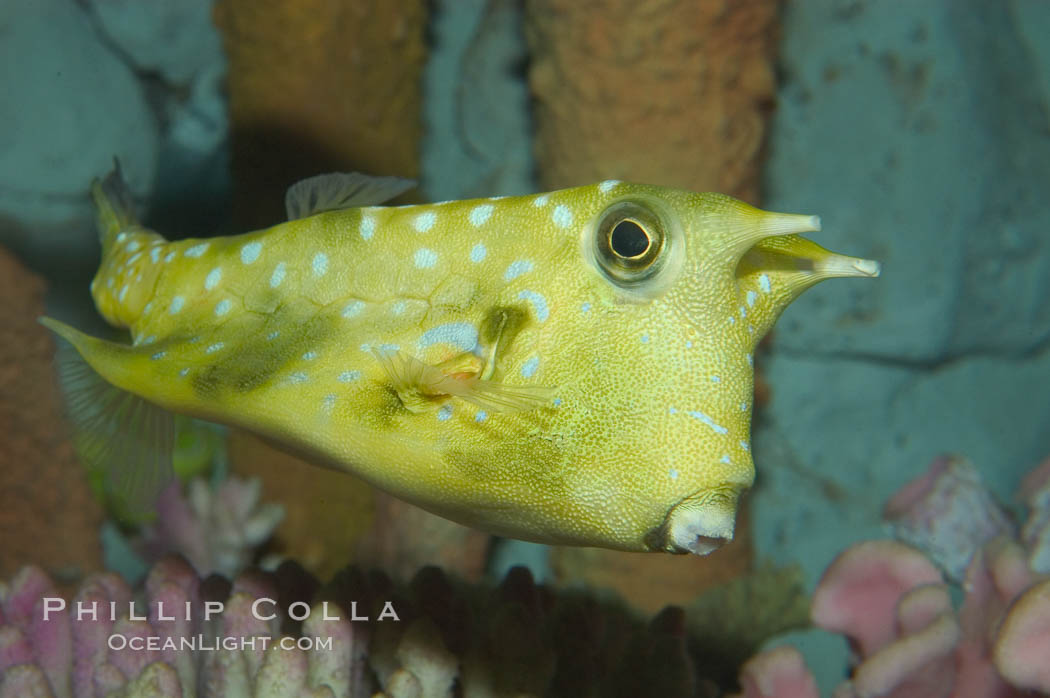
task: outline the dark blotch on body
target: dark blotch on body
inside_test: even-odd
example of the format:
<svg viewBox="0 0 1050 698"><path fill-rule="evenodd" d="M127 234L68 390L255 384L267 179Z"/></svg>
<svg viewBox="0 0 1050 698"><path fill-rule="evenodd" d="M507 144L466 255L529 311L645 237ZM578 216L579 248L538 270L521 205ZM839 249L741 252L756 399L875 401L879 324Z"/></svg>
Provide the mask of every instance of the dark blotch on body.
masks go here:
<svg viewBox="0 0 1050 698"><path fill-rule="evenodd" d="M288 365L299 358L308 349L320 345L334 333L333 319L326 316L317 316L307 320L297 313L283 312L275 315L255 332L245 337L243 341L226 351L225 355L199 372L192 380L193 388L202 399L215 400L225 388L237 393L245 393L263 386L272 380L274 376L289 372ZM269 333L279 328L280 334L272 340L266 338Z"/></svg>

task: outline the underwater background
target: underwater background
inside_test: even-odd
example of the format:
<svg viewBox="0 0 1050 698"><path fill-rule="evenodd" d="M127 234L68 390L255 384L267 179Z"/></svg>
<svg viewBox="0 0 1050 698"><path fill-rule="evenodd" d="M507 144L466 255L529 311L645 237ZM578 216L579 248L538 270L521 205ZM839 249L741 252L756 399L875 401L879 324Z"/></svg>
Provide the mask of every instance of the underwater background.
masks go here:
<svg viewBox="0 0 1050 698"><path fill-rule="evenodd" d="M688 695L808 695L805 672L782 671L806 686L780 693L748 678L777 672L742 662L759 650L787 644L800 649L823 696L854 672L851 695L887 695L909 681L967 682L945 667L953 655L985 668L980 680L1049 691L1050 679L1006 641L1021 617L1050 620L1050 466L1050 390L1050 3L1040 0L419 0L6 0L0 3L0 566L0 693L16 695L38 665L55 695L135 694L140 660L91 655L107 672L62 674L63 655L19 621L18 602L50 586L68 597L104 586L109 599L167 582L220 595L256 593L266 585L377 600L392 594L412 610L399 629L357 632L351 678L325 684L333 695ZM248 435L188 421L179 424L175 464L181 483L165 492L155 520L118 525L96 498L71 444L54 375L54 342L35 319L46 312L89 332L106 332L86 292L100 255L87 187L109 169L118 157L147 224L172 239L247 231L281 221L286 186L321 171L353 171L417 178L421 187L404 202L532 193L613 178L730 194L771 210L820 214L824 231L808 236L829 247L883 263L878 281L818 285L787 309L759 354L753 446L757 478L740 515L735 542L706 558L562 548L495 539L413 508L348 476L312 467ZM929 565L906 582L896 572L878 604L844 581L835 591L862 601L858 615L899 617L873 636L822 615L819 589L831 590L831 562L846 550L866 553L868 581L895 565ZM898 600L919 584L944 584L954 604L938 609L957 634L909 626ZM172 671L201 695L241 695L231 671L206 658ZM864 661L882 650L880 667L895 665L895 641L929 649L919 666L879 674L886 690L865 692ZM1046 623L1024 646L1050 649ZM250 678L266 665L256 656L241 673ZM855 544L882 540L877 554Z"/></svg>

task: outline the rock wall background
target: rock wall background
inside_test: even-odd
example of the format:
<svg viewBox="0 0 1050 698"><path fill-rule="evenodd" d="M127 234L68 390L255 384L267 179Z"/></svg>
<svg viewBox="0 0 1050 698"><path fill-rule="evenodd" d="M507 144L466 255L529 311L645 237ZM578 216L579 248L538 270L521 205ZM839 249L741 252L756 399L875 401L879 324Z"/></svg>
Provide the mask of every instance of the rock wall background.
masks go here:
<svg viewBox="0 0 1050 698"><path fill-rule="evenodd" d="M792 305L778 323L766 370L774 396L755 433L759 480L753 498L757 550L777 560L801 562L812 585L836 552L852 541L882 535L880 503L940 452L957 452L970 457L994 490L1007 502L1025 472L1050 451L1050 212L1046 193L1050 184L1050 55L1045 37L1050 29L1050 4L1025 0L996 3L966 0L903 3L869 1L797 0L784 5L780 67L782 78L764 178L766 207L820 213L825 229L813 239L883 262L883 276L874 283L821 284ZM829 667L826 645L813 650L814 665Z"/></svg>

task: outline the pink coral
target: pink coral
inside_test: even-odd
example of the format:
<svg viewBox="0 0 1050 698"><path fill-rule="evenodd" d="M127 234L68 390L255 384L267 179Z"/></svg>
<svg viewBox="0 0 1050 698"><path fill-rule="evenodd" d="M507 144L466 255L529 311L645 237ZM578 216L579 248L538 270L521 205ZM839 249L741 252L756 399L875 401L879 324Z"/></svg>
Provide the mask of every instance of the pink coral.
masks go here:
<svg viewBox="0 0 1050 698"><path fill-rule="evenodd" d="M886 504L883 516L890 526L894 537L922 549L955 582L961 581L972 556L982 545L1001 535L1014 536L1016 532L1013 523L981 481L980 474L971 462L959 456L947 455L935 458L925 474L901 488Z"/></svg>
<svg viewBox="0 0 1050 698"><path fill-rule="evenodd" d="M795 648L788 646L780 646L757 655L746 662L741 669L740 680L742 691L737 698L775 698L779 696L795 698L819 698L816 682L806 666L802 654Z"/></svg>
<svg viewBox="0 0 1050 698"><path fill-rule="evenodd" d="M146 528L136 546L146 560L153 561L169 554L182 555L201 576L216 573L232 578L248 566L256 549L269 538L284 516L284 509L280 504L260 502L261 483L258 478L242 478L233 475L212 488L201 476L187 482L184 490L179 482L172 482L157 498L157 520Z"/></svg>
<svg viewBox="0 0 1050 698"><path fill-rule="evenodd" d="M965 596L959 609L953 607L948 587L928 555L937 554L887 540L858 543L840 554L825 571L815 592L810 614L815 626L847 636L856 661L849 680L838 686L834 698L1009 698L1030 695L1029 690L1050 694L1050 577L1034 563L1041 561L1044 528L1031 523L1050 520L1050 467L1047 461L1026 478L1021 490L1030 512L1020 540L1002 535L975 547L961 576ZM900 490L888 511L907 511L910 522L924 522L911 530L946 531L944 517L957 521L964 531L987 532L1009 520L988 492L976 492L972 486L975 480L965 473L961 480L950 474L953 463L941 459L924 477ZM812 695L805 692L811 676L797 657L780 648L759 654L744 665L740 680L744 698L791 698ZM967 508L949 500L951 493L958 493L962 504L981 502L969 510L976 523L959 520Z"/></svg>

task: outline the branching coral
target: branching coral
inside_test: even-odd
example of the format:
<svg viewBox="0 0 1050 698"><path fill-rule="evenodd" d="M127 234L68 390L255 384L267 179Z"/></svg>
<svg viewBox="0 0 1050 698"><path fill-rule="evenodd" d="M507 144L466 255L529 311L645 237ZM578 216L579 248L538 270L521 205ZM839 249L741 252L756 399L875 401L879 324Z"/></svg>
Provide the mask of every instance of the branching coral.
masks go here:
<svg viewBox="0 0 1050 698"><path fill-rule="evenodd" d="M1041 465L1023 481L1020 495L1030 509L1020 540L1001 533L1014 531L1009 519L962 461L938 459L924 476L899 491L887 512L901 522L909 540L925 547L923 551L895 541L868 541L847 549L826 569L814 595L811 614L814 625L847 636L857 662L850 678L836 689L835 698L903 697L1004 698L1050 692L1050 576L1044 566L1050 509L1050 460ZM744 698L816 697L815 684L796 650L779 647L761 654L745 664L741 677ZM949 587L933 560L943 566L951 577L958 573L965 596L959 609L953 607ZM958 547L947 549L945 538Z"/></svg>
<svg viewBox="0 0 1050 698"><path fill-rule="evenodd" d="M183 489L179 482L174 482L163 491L157 500L157 519L144 530L136 546L146 560L156 560L166 554L175 553L183 555L200 575L217 573L231 578L248 566L255 549L268 539L285 514L280 504L260 502L260 483L257 478L247 479L231 476L212 487L202 476L190 480Z"/></svg>

